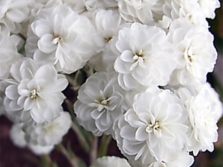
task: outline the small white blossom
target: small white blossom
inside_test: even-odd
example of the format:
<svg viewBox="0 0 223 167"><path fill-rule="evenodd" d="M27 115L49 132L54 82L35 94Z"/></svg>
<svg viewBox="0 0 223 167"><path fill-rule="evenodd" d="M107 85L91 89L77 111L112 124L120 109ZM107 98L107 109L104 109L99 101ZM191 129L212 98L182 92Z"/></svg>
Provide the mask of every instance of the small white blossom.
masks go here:
<svg viewBox="0 0 223 167"><path fill-rule="evenodd" d="M121 106L123 98L122 94L119 91L118 86L114 78L109 77L105 72L99 72L89 77L85 84L83 84L79 90L77 100L74 105L74 110L77 116L77 119L80 125L82 125L86 130L91 131L94 135L99 136L103 133L107 134L111 134L112 130L113 123L118 117L118 116L122 114Z"/></svg>
<svg viewBox="0 0 223 167"><path fill-rule="evenodd" d="M219 0L198 0L198 2L200 6L200 7L203 12L205 16L205 17L209 18L214 19L215 15L215 9L220 7L220 3Z"/></svg>
<svg viewBox="0 0 223 167"><path fill-rule="evenodd" d="M0 62L0 80L7 79L9 75L9 71L12 64L14 63L22 57L17 51L18 39L15 35L10 35L10 32L5 28L0 26Z"/></svg>
<svg viewBox="0 0 223 167"><path fill-rule="evenodd" d="M160 5L159 8L162 8L163 15L162 18L165 17L170 18L168 19L173 20L170 23L176 19L181 18L185 18L189 20L190 20L191 23L195 25L201 25L207 28L208 28L208 24L202 11L199 5L196 1L197 0L174 0L168 1L170 0L164 0L166 1L160 0L164 3L160 3L161 7Z"/></svg>
<svg viewBox="0 0 223 167"><path fill-rule="evenodd" d="M215 62L217 58L217 53L213 44L213 37L211 33L204 27L199 25L196 26L191 24L187 19L176 19L170 27L168 35L168 40L175 45L175 50L177 57L178 66L171 77L170 84L175 85L179 84L186 85L191 84L195 82L206 82L206 76L208 72L212 72L214 67Z"/></svg>
<svg viewBox="0 0 223 167"><path fill-rule="evenodd" d="M39 155L46 155L50 154L50 152L54 149L54 145L50 145L44 146L38 145L28 144L28 147L34 154Z"/></svg>
<svg viewBox="0 0 223 167"><path fill-rule="evenodd" d="M138 167L189 167L193 164L194 160L193 156L189 155L189 152L182 150L183 151L178 151L171 154L168 154L164 156L162 160L155 160L155 159L148 164L144 165L139 162L140 161L136 161L133 159L129 159L129 162L131 166Z"/></svg>
<svg viewBox="0 0 223 167"><path fill-rule="evenodd" d="M218 134L217 131L218 127L217 126L217 122L220 118L222 116L223 110L221 102L220 103L218 95L211 86L207 83L194 88L189 88L191 89L183 88L179 89L178 92L179 96L185 104L189 119L189 123L188 127L190 127L189 133L188 136L189 136L188 149L189 151L193 151L194 155L197 155L200 150L203 151L213 151L214 147L212 143L217 141Z"/></svg>
<svg viewBox="0 0 223 167"><path fill-rule="evenodd" d="M40 123L46 121L51 121L60 115L59 109L65 97L61 91L65 89L68 84L66 78L62 75L57 73L54 67L50 65L46 65L38 66L31 58L25 58L12 65L10 72L12 78L2 81L0 88L5 94L3 103L7 114L17 117L19 117L21 121L29 121L26 119L30 119L30 116L36 122Z"/></svg>
<svg viewBox="0 0 223 167"><path fill-rule="evenodd" d="M70 114L67 112L62 112L62 110L58 111L61 112L60 116L55 119L51 122L47 123L47 122L39 124L25 126L25 137L28 142L34 145L46 146L59 144L62 140L62 138L68 131L71 126L71 122L72 123Z"/></svg>
<svg viewBox="0 0 223 167"><path fill-rule="evenodd" d="M26 146L27 144L26 140L25 139L25 133L22 129L22 124L18 123L14 123L10 130L10 137L13 143L14 144L19 147L21 147L21 148Z"/></svg>
<svg viewBox="0 0 223 167"><path fill-rule="evenodd" d="M94 164L89 167L131 167L127 161L126 159L112 156L108 157L110 156L105 156L107 157L98 158Z"/></svg>
<svg viewBox="0 0 223 167"><path fill-rule="evenodd" d="M29 18L28 17L30 11L28 6L30 2L30 0L0 0L0 23L1 23L7 27L10 31L10 32L17 33L21 31L21 28L20 23L21 23Z"/></svg>
<svg viewBox="0 0 223 167"><path fill-rule="evenodd" d="M161 29L155 26L151 27L137 23L133 23L130 28L124 28L119 31L118 39L115 46L118 50L119 54L114 64L114 68L117 73L118 71L118 81L120 85L123 89L129 90L134 89L139 89L143 86L153 86L166 85L169 80L171 74L175 67L175 62L173 58L172 47L167 40L165 32Z"/></svg>
<svg viewBox="0 0 223 167"><path fill-rule="evenodd" d="M144 165L152 163L155 159L159 161L162 161L166 155L174 153L183 149L187 141L187 137L186 133L188 129L185 123L187 116L181 103L179 99L174 94L167 90L160 90L154 87L150 87L146 92L135 95L133 106L124 114L124 116L119 118L115 125L113 129L115 132L114 136L117 142L120 149L125 155L134 157L134 160L137 160Z"/></svg>
<svg viewBox="0 0 223 167"><path fill-rule="evenodd" d="M163 160L161 161L155 161L148 166L144 166L147 167L189 167L193 164L194 160L193 156L189 155L189 152L183 151L178 151L178 152L171 154L167 154Z"/></svg>
<svg viewBox="0 0 223 167"><path fill-rule="evenodd" d="M115 60L116 56L111 56L113 55L109 54L111 52L111 48L112 42L116 40L116 37L124 22L121 18L119 13L118 10L112 9L107 10L103 9L99 9L95 14L93 21L96 28L96 34L94 38L98 45L100 49L97 51L101 51L99 53L93 56L90 60L90 65L94 67L95 70L100 71L104 71L112 67L113 69L113 64ZM100 62L100 66L98 65Z"/></svg>
<svg viewBox="0 0 223 167"><path fill-rule="evenodd" d="M54 145L52 144L44 146L34 144L30 143L25 140L25 133L22 128L23 128L24 125L19 123L15 123L15 125L14 123L10 130L10 137L13 143L14 144L18 147L20 147L22 148L27 146L34 154L39 155L48 154L54 149Z"/></svg>
<svg viewBox="0 0 223 167"><path fill-rule="evenodd" d="M151 10L154 4L155 5L157 1L158 0L117 0L118 2L119 11L123 19L130 22L137 21L142 23L151 24L153 21L153 14Z"/></svg>
<svg viewBox="0 0 223 167"><path fill-rule="evenodd" d="M92 39L95 32L95 30L92 24L87 17L78 14L69 7L64 5L57 5L56 7L48 8L39 11L35 19L31 24L27 36L26 50L29 56L33 57L34 60L44 64L49 63L55 65L56 69L65 73L71 73L83 67L86 63L95 53L96 48Z"/></svg>

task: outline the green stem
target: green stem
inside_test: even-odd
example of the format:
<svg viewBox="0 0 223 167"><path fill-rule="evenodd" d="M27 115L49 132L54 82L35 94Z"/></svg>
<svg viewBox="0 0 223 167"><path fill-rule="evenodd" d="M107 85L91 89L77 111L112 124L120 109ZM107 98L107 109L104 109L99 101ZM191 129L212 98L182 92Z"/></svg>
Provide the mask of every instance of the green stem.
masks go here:
<svg viewBox="0 0 223 167"><path fill-rule="evenodd" d="M68 152L66 148L60 143L61 144L58 144L56 148L63 154L70 163L72 166L73 167L79 167L78 163L79 159L73 152L72 154Z"/></svg>
<svg viewBox="0 0 223 167"><path fill-rule="evenodd" d="M74 114L73 107L72 103L67 99L65 101L66 105L67 103L68 109L72 117L72 125L71 127L74 132L77 136L77 138L80 144L86 153L89 153L90 149L90 146L85 137L78 126L77 126L75 122L76 122Z"/></svg>
<svg viewBox="0 0 223 167"><path fill-rule="evenodd" d="M74 122L72 122L72 128L75 133L76 133L78 140L83 148L85 152L89 153L88 152L90 151L90 147L87 141L84 136L81 132L79 128L78 128Z"/></svg>
<svg viewBox="0 0 223 167"><path fill-rule="evenodd" d="M86 72L88 77L92 75L94 73L94 69L92 67L86 66L83 68L85 72Z"/></svg>
<svg viewBox="0 0 223 167"><path fill-rule="evenodd" d="M41 161L42 167L47 167L51 166L51 162L52 163L50 156L49 158L49 155L42 155L41 157Z"/></svg>
<svg viewBox="0 0 223 167"><path fill-rule="evenodd" d="M111 136L109 135L110 136L103 135L102 138L99 150L98 157L102 157L106 155L107 154L107 150L110 142L111 140Z"/></svg>
<svg viewBox="0 0 223 167"><path fill-rule="evenodd" d="M97 153L98 149L97 151L98 143L98 137L94 137L92 143L92 145L90 155L90 164L93 164L97 158Z"/></svg>
<svg viewBox="0 0 223 167"><path fill-rule="evenodd" d="M66 104L68 112L69 110L70 116L71 114L72 121L75 121L76 117L73 109L73 104L70 100L66 98L64 101L65 105Z"/></svg>
<svg viewBox="0 0 223 167"><path fill-rule="evenodd" d="M74 91L77 91L80 87L77 83L75 78L77 77L74 78L74 79L69 76L70 75L66 75L65 74L66 78L70 84L71 84Z"/></svg>

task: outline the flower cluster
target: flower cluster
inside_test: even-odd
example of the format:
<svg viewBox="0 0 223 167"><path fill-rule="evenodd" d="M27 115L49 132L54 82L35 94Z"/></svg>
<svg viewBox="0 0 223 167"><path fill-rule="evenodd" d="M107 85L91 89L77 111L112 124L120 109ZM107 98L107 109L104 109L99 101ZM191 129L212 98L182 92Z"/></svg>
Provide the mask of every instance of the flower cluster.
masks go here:
<svg viewBox="0 0 223 167"><path fill-rule="evenodd" d="M192 154L197 155L199 151L213 151L213 143L217 141L217 123L222 114L222 106L217 94L206 81L207 73L212 72L218 55L213 45L213 37L209 31L206 18L215 18L214 10L220 5L218 0L112 0L43 0L39 1L31 0L0 0L0 96L0 112L4 114L15 123L11 131L11 137L14 143L19 146L27 146L37 154L44 154L49 153L68 131L72 123L70 114L61 108L65 98L63 92L69 84L75 86L74 90L78 89L77 99L73 106L75 117L78 123L96 136L111 135L122 153L133 167L174 167L178 166L187 167L191 166L194 160ZM114 157L107 157L98 160L93 166L114 166L110 164ZM86 81L78 85L77 77L72 83L69 76L78 75L80 71L85 71ZM117 166L130 166L126 161L116 159Z"/></svg>

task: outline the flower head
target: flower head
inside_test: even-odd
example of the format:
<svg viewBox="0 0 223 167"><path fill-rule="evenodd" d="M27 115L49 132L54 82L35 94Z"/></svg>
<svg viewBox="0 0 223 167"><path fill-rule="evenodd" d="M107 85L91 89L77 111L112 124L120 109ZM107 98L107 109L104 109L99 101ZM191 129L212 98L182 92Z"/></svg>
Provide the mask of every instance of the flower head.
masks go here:
<svg viewBox="0 0 223 167"><path fill-rule="evenodd" d="M31 58L25 58L12 65L10 72L12 78L2 81L1 87L0 87L5 94L4 101L3 100L5 110L9 115L13 115L20 118L21 121L26 121L31 118L36 122L40 123L46 121L51 121L60 115L60 111L58 109L62 103L65 97L61 91L65 89L67 85L67 81L63 75L57 73L54 67L48 64L40 66L35 63Z"/></svg>
<svg viewBox="0 0 223 167"><path fill-rule="evenodd" d="M187 115L186 115L183 107L180 103L178 98L173 94L166 90L158 90L157 88L151 87L146 92L138 94L135 96L133 105L124 115L119 118L114 127L115 134L114 137L117 141L119 147L124 154L133 158L143 164L148 164L153 163L154 159L162 161L166 155L171 154L183 149L187 141L187 137L186 133L185 133L188 129L185 123Z"/></svg>
<svg viewBox="0 0 223 167"><path fill-rule="evenodd" d="M20 23L21 23L29 18L28 17L30 10L28 6L31 1L29 0L0 0L0 23L1 23L7 27L10 31L10 32L17 33L21 31L21 27Z"/></svg>
<svg viewBox="0 0 223 167"><path fill-rule="evenodd" d="M83 67L88 60L94 55L96 48L92 39L95 32L94 28L92 24L87 17L78 14L69 7L64 5L59 5L57 6L43 9L39 11L31 25L28 31L26 49L29 54L29 56L33 57L35 61L42 63L49 63L55 65L56 69L65 73L71 73Z"/></svg>
<svg viewBox="0 0 223 167"><path fill-rule="evenodd" d="M200 6L200 7L203 12L205 16L205 17L209 18L214 19L215 15L215 9L220 7L220 2L217 0L198 0L198 2Z"/></svg>
<svg viewBox="0 0 223 167"><path fill-rule="evenodd" d="M52 122L47 123L47 122L35 125L30 126L30 125L24 127L25 131L25 137L28 143L30 143L34 145L46 146L59 144L62 140L62 138L68 131L71 125L71 119L70 114L66 112L62 112L62 110L60 110L60 116L52 121Z"/></svg>
<svg viewBox="0 0 223 167"><path fill-rule="evenodd" d="M206 76L208 72L212 72L217 57L217 53L213 45L213 37L208 30L204 27L200 25L193 25L186 19L176 19L170 27L168 35L168 40L175 45L175 50L177 57L178 66L171 77L170 84L175 85L179 84L184 85L188 85L193 83L206 82Z"/></svg>
<svg viewBox="0 0 223 167"><path fill-rule="evenodd" d="M17 45L19 41L16 35L10 35L10 33L7 29L0 25L0 31L1 29L0 36L0 71L0 80L6 79L8 78L11 65L13 64L22 57L17 51Z"/></svg>
<svg viewBox="0 0 223 167"><path fill-rule="evenodd" d="M124 20L129 21L129 22L136 21L147 24L153 22L153 14L151 8L152 10L153 5L155 5L157 1L158 0L118 0L118 5L120 14Z"/></svg>
<svg viewBox="0 0 223 167"><path fill-rule="evenodd" d="M203 151L210 150L208 151L213 151L214 147L212 143L217 141L218 134L217 131L218 127L217 126L217 122L222 115L223 109L222 110L222 105L219 100L219 98L215 91L210 86L208 83L199 86L195 88L181 88L177 91L180 97L185 103L186 110L188 114L189 121L188 128L189 126L188 137L189 135L188 150L193 152L196 156L200 150Z"/></svg>
<svg viewBox="0 0 223 167"><path fill-rule="evenodd" d="M118 81L120 85L123 89L129 90L134 89L138 89L143 86L153 86L166 85L172 72L175 67L175 62L173 58L175 56L169 56L172 54L171 50L172 50L171 46L167 41L166 34L162 29L155 27L151 27L137 23L134 23L129 27L124 28L119 31L118 39L115 46L118 51L118 56L114 64L114 68L118 75Z"/></svg>
<svg viewBox="0 0 223 167"><path fill-rule="evenodd" d="M103 133L107 134L111 134L112 130L113 123L118 117L118 116L122 114L121 106L123 98L122 94L120 94L118 90L118 86L114 79L110 78L105 72L99 72L89 77L85 84L83 84L79 91L78 98L74 105L74 110L77 115L77 119L80 124L87 130L91 131L94 135L99 136Z"/></svg>

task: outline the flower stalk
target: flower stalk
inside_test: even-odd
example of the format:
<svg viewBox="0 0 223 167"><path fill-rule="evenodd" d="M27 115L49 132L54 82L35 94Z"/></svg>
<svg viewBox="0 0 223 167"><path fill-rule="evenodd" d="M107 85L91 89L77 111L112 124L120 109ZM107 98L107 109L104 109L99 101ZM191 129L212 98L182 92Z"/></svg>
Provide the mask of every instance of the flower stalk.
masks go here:
<svg viewBox="0 0 223 167"><path fill-rule="evenodd" d="M90 155L90 164L93 164L97 158L98 144L98 137L93 137L92 145Z"/></svg>
<svg viewBox="0 0 223 167"><path fill-rule="evenodd" d="M73 167L79 167L78 162L79 161L81 160L72 152L68 152L68 148L67 150L61 143L59 144L58 144L56 148L63 154L72 166Z"/></svg>
<svg viewBox="0 0 223 167"><path fill-rule="evenodd" d="M86 139L80 130L74 122L72 122L72 126L71 126L73 131L74 131L77 136L78 140L80 143L80 144L86 153L88 153L90 151L90 147Z"/></svg>
<svg viewBox="0 0 223 167"><path fill-rule="evenodd" d="M107 153L108 147L112 138L110 135L108 137L107 135L103 135L101 140L100 149L99 147L98 157L102 157L106 155Z"/></svg>

